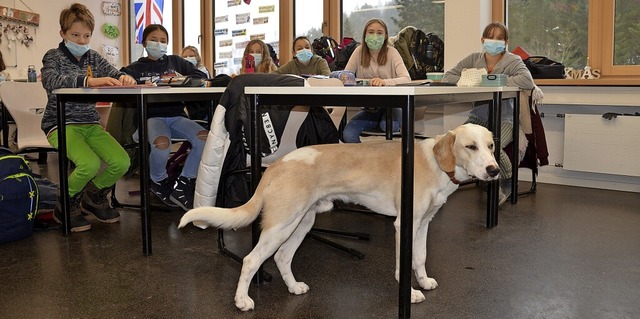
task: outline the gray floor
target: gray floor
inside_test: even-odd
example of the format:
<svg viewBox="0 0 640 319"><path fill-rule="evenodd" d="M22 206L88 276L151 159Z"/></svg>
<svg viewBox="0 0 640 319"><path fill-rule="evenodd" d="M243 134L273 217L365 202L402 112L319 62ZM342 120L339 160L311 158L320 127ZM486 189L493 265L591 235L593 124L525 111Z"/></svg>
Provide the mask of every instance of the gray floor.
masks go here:
<svg viewBox="0 0 640 319"><path fill-rule="evenodd" d="M316 224L332 228L371 233L371 242L340 238L335 239L362 251L367 256L361 260L311 239L304 240L293 262L296 278L310 285L310 291L301 297L289 294L272 260L265 262L265 269L275 278L262 286L251 285L250 295L256 302L256 310L244 313L235 308L233 298L241 265L220 254L216 244L217 230L202 230L190 227L180 230L175 228L182 212L154 210L152 214L153 256L142 256L140 215L136 210L124 210L119 224L101 224L93 220L92 231L64 237L58 230L36 232L32 237L17 242L0 245L0 281L4 290L0 295L0 318L393 318L398 316L398 286L394 278L394 232L391 218L372 214L333 212L320 215ZM412 306L411 316L419 318L640 318L640 194L540 184L536 194L520 198L517 206L507 205L500 210L498 227L490 230L484 227L485 193L473 186L465 186L454 193L432 222L428 239L428 273L438 281L440 287L425 293L426 301ZM231 249L246 254L250 248L248 229L229 234L227 242ZM120 192L136 188L136 179L119 183ZM128 198L123 192L120 200L135 202L137 197ZM56 162L50 158L49 167Z"/></svg>

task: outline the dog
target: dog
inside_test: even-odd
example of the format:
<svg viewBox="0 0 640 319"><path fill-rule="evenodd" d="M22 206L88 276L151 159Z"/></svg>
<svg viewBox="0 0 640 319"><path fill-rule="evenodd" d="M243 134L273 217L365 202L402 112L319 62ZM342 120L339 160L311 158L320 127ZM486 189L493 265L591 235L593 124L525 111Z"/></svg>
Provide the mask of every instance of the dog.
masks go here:
<svg viewBox="0 0 640 319"><path fill-rule="evenodd" d="M395 278L399 281L399 270L401 154L401 144L398 140L369 142L358 144L327 144L304 147L291 152L270 165L263 175L254 195L246 204L235 208L199 207L189 211L180 219L179 229L191 222L200 227L213 226L225 229L234 229L250 225L262 211L262 231L257 245L244 259L235 297L235 304L241 311L254 310L254 302L248 295L250 281L262 263L275 253L274 260L290 293L298 295L306 293L309 289L308 285L295 279L291 269L291 263L295 252L314 224L316 214L332 210L334 199L361 204L382 215L395 216L396 264ZM485 182L499 178L499 168L494 156L494 142L491 132L484 127L473 124L465 124L434 138L417 141L415 145L414 180L413 245L412 264L417 281L422 289L429 290L437 287L436 280L427 276L426 267L426 245L428 224L435 214L457 188L459 181L474 177ZM411 303L418 303L425 299L422 291L411 288Z"/></svg>

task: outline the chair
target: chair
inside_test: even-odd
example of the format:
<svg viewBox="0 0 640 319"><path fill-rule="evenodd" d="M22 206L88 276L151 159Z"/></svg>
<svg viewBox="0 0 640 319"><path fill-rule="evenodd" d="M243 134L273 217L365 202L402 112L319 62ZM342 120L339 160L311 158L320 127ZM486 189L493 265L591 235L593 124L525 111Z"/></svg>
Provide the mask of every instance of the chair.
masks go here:
<svg viewBox="0 0 640 319"><path fill-rule="evenodd" d="M13 119L18 130L17 141L18 153L22 153L40 152L38 163L40 164L46 163L46 152L53 151L57 151L49 143L44 132L40 129L40 125L48 99L46 92L40 83L19 82L5 81L0 84L0 98L4 106Z"/></svg>

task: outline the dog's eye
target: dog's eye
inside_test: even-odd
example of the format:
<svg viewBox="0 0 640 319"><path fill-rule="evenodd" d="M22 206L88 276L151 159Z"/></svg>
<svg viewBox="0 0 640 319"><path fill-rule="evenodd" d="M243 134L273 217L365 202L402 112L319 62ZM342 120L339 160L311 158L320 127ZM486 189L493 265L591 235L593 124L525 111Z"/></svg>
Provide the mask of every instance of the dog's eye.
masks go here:
<svg viewBox="0 0 640 319"><path fill-rule="evenodd" d="M494 144L492 143L488 145L488 148L491 150L495 149L494 148Z"/></svg>
<svg viewBox="0 0 640 319"><path fill-rule="evenodd" d="M475 145L467 145L466 147L471 150L475 151L478 150L477 146Z"/></svg>

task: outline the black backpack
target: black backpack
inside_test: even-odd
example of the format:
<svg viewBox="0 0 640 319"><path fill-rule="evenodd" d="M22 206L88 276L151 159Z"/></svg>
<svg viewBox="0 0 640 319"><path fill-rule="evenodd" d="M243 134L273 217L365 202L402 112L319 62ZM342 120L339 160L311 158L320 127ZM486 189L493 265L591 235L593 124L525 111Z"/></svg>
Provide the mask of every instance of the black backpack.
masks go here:
<svg viewBox="0 0 640 319"><path fill-rule="evenodd" d="M331 70L335 70L335 61L337 57L339 49L339 45L336 40L331 37L327 36L323 36L318 39L314 39L312 45L312 49L316 55L318 55L326 60Z"/></svg>
<svg viewBox="0 0 640 319"><path fill-rule="evenodd" d="M27 237L31 235L33 231L33 226L38 209L39 190L28 163L22 156L17 155L10 150L5 148L0 148L0 243L13 241Z"/></svg>
<svg viewBox="0 0 640 319"><path fill-rule="evenodd" d="M413 65L408 70L412 80L426 79L429 72L442 72L444 68L444 42L434 33L425 34L423 30L417 29L413 34L409 49L414 61Z"/></svg>
<svg viewBox="0 0 640 319"><path fill-rule="evenodd" d="M336 57L335 68L330 71L340 70L344 70L353 52L360 44L359 42L352 38L344 37Z"/></svg>

